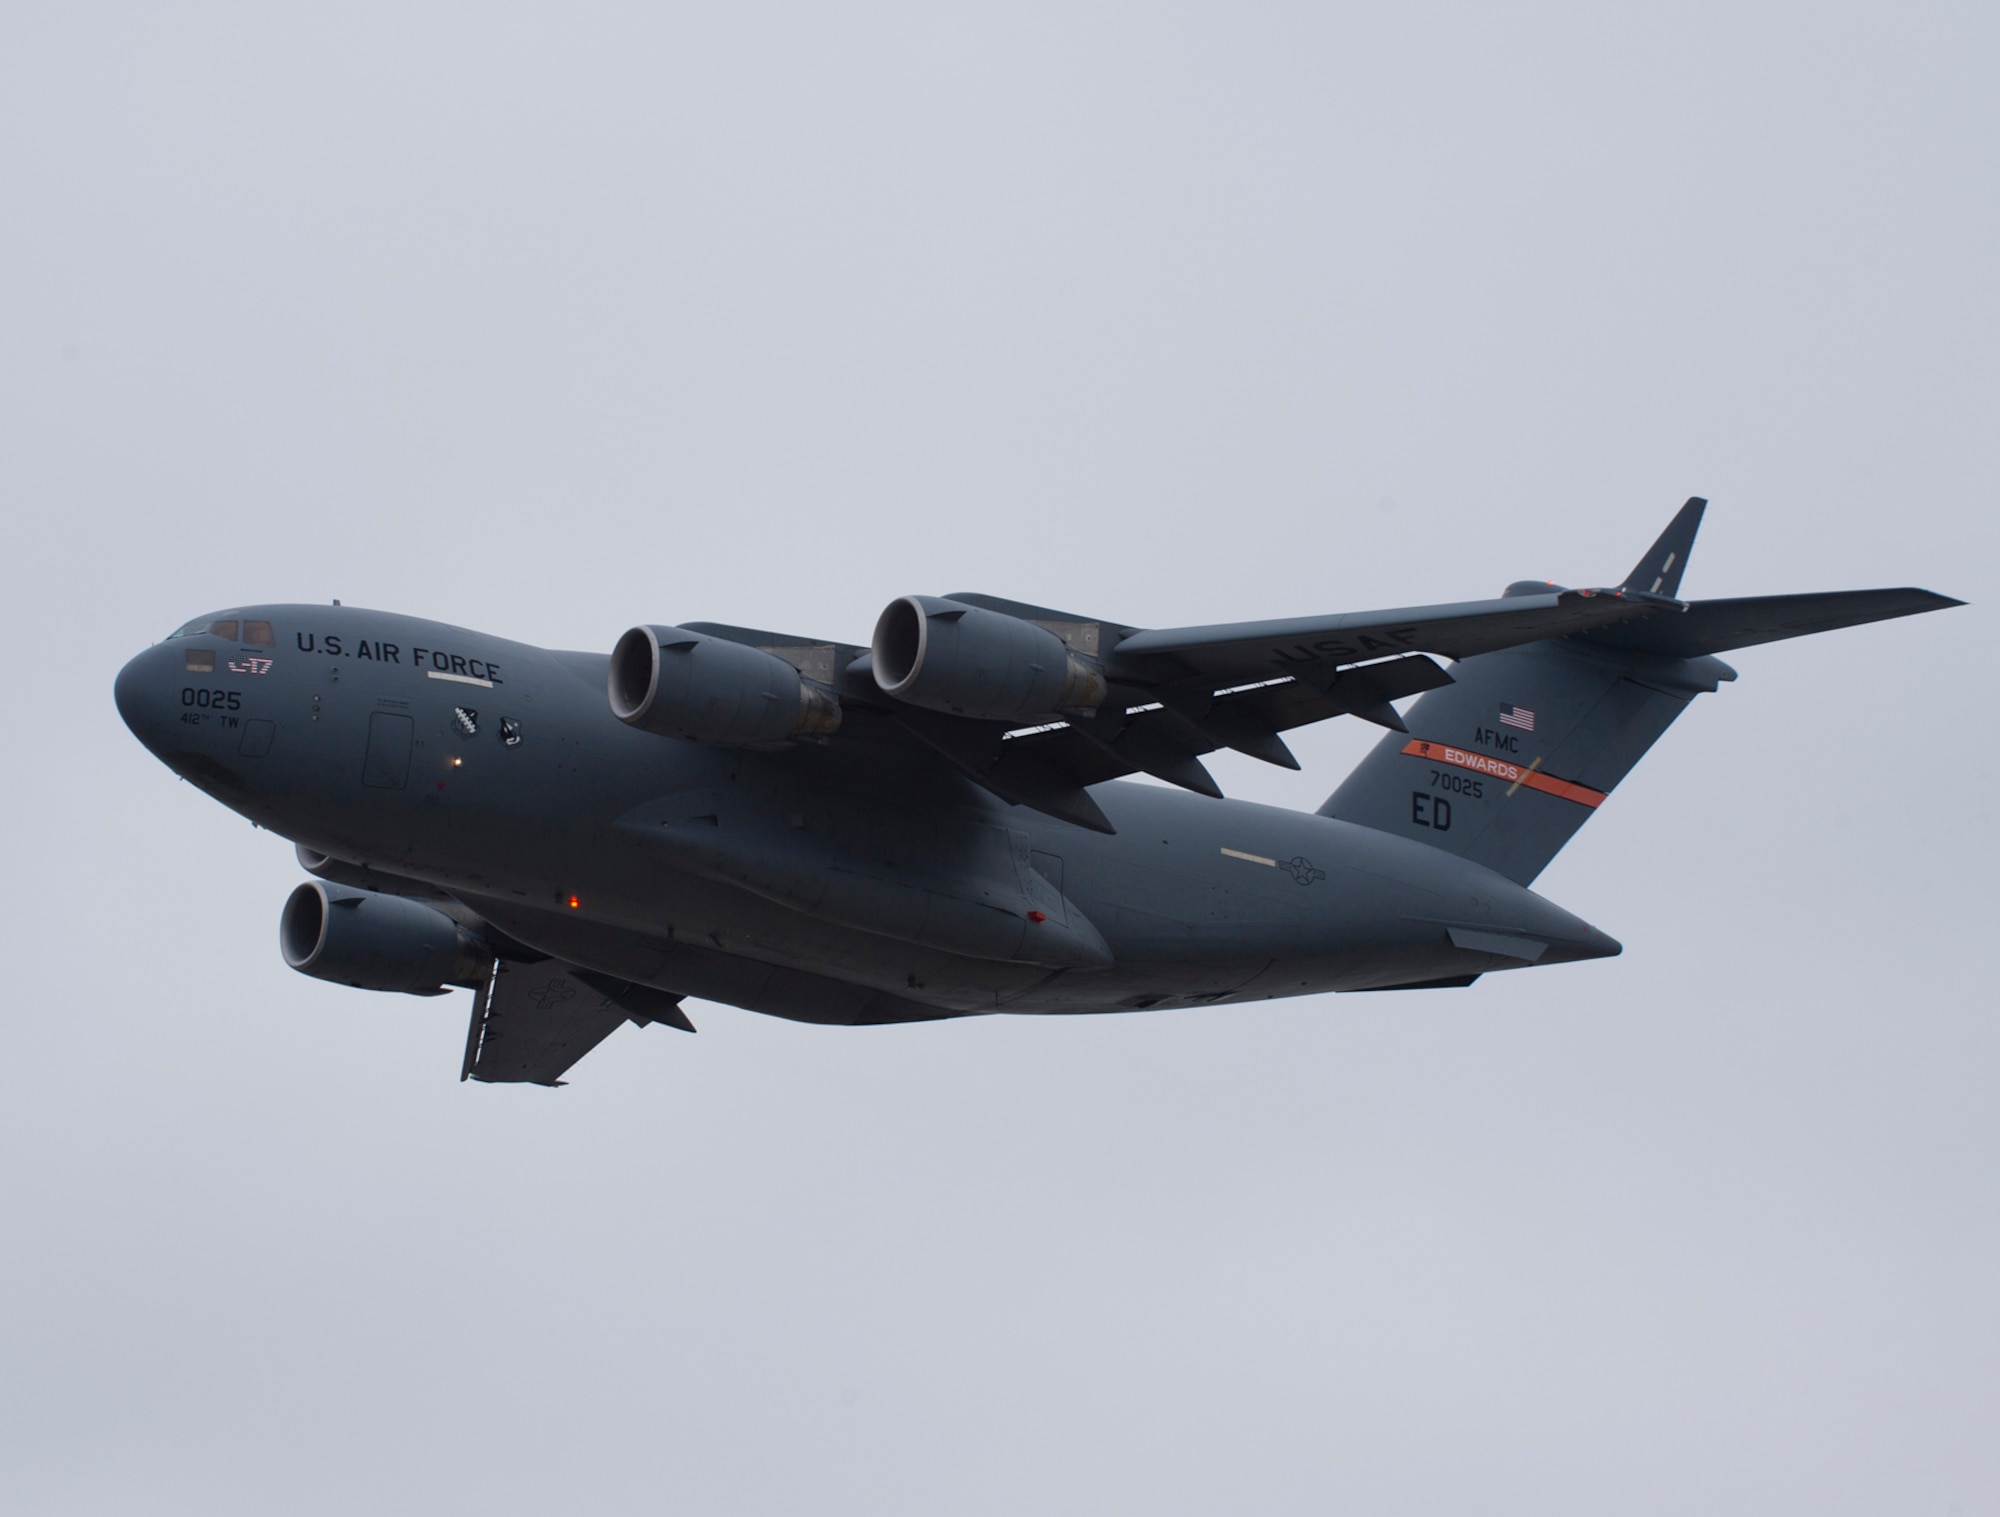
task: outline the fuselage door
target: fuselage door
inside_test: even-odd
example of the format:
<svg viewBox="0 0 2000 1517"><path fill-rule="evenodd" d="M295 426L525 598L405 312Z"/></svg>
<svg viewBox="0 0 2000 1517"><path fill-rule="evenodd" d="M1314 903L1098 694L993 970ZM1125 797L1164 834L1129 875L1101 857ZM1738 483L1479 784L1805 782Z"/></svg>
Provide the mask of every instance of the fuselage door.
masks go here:
<svg viewBox="0 0 2000 1517"><path fill-rule="evenodd" d="M410 716L391 712L377 711L370 714L368 743L363 768L362 782L367 788L401 789L406 786L413 744L414 722Z"/></svg>
<svg viewBox="0 0 2000 1517"><path fill-rule="evenodd" d="M1031 851L1029 855L1030 870L1054 888L1054 904L1049 910L1049 915L1067 924L1066 899L1063 890L1063 860L1059 855L1041 851Z"/></svg>

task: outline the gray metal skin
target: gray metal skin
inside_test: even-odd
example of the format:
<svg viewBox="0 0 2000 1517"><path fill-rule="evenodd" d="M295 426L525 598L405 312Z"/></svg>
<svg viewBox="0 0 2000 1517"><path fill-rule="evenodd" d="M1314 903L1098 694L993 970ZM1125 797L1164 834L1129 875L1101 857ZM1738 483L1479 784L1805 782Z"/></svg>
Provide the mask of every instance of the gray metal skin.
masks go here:
<svg viewBox="0 0 2000 1517"><path fill-rule="evenodd" d="M999 801L861 709L849 712L838 741L761 752L715 748L632 729L607 708L605 655L553 651L411 617L338 606L265 605L214 614L271 623L276 646L251 648L200 634L143 651L117 675L115 702L128 727L171 769L253 823L366 873L332 875L390 891L443 893L439 904L496 940L631 982L809 1022L880 1023L990 1013L1076 1013L1180 1007L1395 986L1617 954L1615 940L1492 869L1423 843L1341 820L1124 781L1092 787L1115 836ZM409 733L408 770L392 785L395 753L370 759L371 732ZM213 652L215 673L189 672L188 650Z"/></svg>

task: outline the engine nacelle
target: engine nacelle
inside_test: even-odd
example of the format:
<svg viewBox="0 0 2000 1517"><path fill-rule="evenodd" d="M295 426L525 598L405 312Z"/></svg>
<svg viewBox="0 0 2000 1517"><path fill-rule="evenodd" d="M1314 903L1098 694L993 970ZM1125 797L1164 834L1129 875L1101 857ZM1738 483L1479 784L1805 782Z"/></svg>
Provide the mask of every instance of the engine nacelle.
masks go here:
<svg viewBox="0 0 2000 1517"><path fill-rule="evenodd" d="M643 626L631 629L618 640L610 659L608 691L612 712L623 722L652 733L716 745L748 746L832 733L840 724L841 708L832 694L805 680L792 664L760 649L676 627Z"/></svg>
<svg viewBox="0 0 2000 1517"><path fill-rule="evenodd" d="M421 902L312 880L297 887L286 901L280 920L280 947L287 965L304 974L348 986L378 991L436 995L449 985L477 987L491 960L481 944L451 917Z"/></svg>
<svg viewBox="0 0 2000 1517"><path fill-rule="evenodd" d="M995 720L1030 720L1059 712L1095 710L1107 696L1107 683L1099 667L1073 652L1058 636L1037 624L1010 615L937 597L907 596L891 603L878 618L871 646L873 675L882 692L917 706L958 715Z"/></svg>
<svg viewBox="0 0 2000 1517"><path fill-rule="evenodd" d="M354 889L393 894L406 893L393 888L394 882L385 880L365 865L349 862L301 844L295 844L295 854L300 865L309 874L321 880Z"/></svg>

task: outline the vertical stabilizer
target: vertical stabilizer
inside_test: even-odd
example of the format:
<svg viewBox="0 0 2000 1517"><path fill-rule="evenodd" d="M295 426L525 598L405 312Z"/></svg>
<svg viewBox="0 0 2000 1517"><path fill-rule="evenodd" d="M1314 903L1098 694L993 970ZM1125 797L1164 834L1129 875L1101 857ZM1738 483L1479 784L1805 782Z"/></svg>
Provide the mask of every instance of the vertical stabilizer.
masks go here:
<svg viewBox="0 0 2000 1517"><path fill-rule="evenodd" d="M1465 659L1453 668L1454 684L1425 694L1405 717L1409 732L1383 739L1319 812L1397 834L1481 863L1524 885L1533 881L1696 695L1736 676L1729 666L1712 657L1685 659L1589 647L1566 639L1553 639Z"/></svg>
<svg viewBox="0 0 2000 1517"><path fill-rule="evenodd" d="M1695 697L1736 676L1715 654L1736 648L1942 609L1960 602L1925 590L1908 588L1679 602L1680 583L1707 501L1697 496L1688 500L1617 592L1650 605L1652 614L1625 624L1588 629L1465 658L1453 666L1453 684L1426 693L1404 718L1409 731L1382 740L1320 809L1319 813L1403 836L1481 863L1524 885L1531 882Z"/></svg>

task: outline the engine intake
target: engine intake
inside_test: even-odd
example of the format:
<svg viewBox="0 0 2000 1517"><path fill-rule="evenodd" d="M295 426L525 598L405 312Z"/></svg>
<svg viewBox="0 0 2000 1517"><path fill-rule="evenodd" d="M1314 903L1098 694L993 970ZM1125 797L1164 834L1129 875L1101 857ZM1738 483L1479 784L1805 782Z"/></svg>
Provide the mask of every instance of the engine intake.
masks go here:
<svg viewBox="0 0 2000 1517"><path fill-rule="evenodd" d="M613 715L630 725L652 733L710 744L745 747L831 733L840 725L841 709L833 694L805 680L792 664L760 649L676 627L642 626L626 631L614 648L609 665L608 692Z"/></svg>
<svg viewBox="0 0 2000 1517"><path fill-rule="evenodd" d="M873 676L884 693L912 704L952 714L992 720L1030 720L1060 712L1094 711L1107 697L1107 683L1101 670L1044 627L1014 616L942 598L909 595L891 603L878 618L871 646Z"/></svg>
<svg viewBox="0 0 2000 1517"><path fill-rule="evenodd" d="M483 945L448 915L418 901L316 881L300 884L287 899L280 918L280 948L287 965L304 974L358 989L436 995L449 985L477 987L491 960Z"/></svg>

